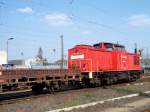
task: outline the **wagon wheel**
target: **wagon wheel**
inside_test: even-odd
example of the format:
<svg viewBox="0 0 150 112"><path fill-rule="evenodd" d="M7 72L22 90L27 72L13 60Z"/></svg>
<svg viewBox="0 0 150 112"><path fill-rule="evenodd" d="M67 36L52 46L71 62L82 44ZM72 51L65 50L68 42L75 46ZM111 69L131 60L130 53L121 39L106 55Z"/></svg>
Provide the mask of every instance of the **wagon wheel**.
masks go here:
<svg viewBox="0 0 150 112"><path fill-rule="evenodd" d="M32 91L35 93L39 93L43 92L43 88L44 88L42 84L36 84L32 86Z"/></svg>

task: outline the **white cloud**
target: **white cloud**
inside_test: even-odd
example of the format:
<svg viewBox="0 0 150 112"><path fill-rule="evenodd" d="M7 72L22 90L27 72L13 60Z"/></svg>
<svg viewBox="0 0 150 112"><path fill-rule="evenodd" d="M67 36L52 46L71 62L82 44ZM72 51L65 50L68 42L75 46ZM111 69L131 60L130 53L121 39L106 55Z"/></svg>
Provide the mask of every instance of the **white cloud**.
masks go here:
<svg viewBox="0 0 150 112"><path fill-rule="evenodd" d="M87 35L92 33L89 31L84 31L80 33Z"/></svg>
<svg viewBox="0 0 150 112"><path fill-rule="evenodd" d="M74 24L73 23L71 19L67 14L61 13L54 13L46 15L44 19L48 24L48 25L53 26L61 26Z"/></svg>
<svg viewBox="0 0 150 112"><path fill-rule="evenodd" d="M130 25L135 26L139 26L146 27L150 26L150 16L145 14L141 14L139 15L135 15L128 18L128 21Z"/></svg>
<svg viewBox="0 0 150 112"><path fill-rule="evenodd" d="M19 8L15 10L22 13L33 13L34 12L32 8L28 7L24 7L26 8Z"/></svg>

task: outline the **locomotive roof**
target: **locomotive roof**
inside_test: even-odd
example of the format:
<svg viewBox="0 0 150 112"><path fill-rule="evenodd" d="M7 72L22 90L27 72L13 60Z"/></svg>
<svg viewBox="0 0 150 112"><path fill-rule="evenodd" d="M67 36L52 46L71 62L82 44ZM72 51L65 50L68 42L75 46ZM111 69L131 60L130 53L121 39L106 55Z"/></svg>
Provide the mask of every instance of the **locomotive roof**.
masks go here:
<svg viewBox="0 0 150 112"><path fill-rule="evenodd" d="M99 43L97 43L93 45L93 46L103 44L101 43L106 44L109 44L120 47L124 47L126 46L116 43L118 44L106 42L101 42ZM75 46L83 46L88 47L92 47L91 45L83 44L79 44Z"/></svg>
<svg viewBox="0 0 150 112"><path fill-rule="evenodd" d="M113 46L117 47L124 47L126 46L116 43L118 44L106 42L99 42L101 43L97 43L92 46L94 46L102 44L106 45L105 44L115 45Z"/></svg>
<svg viewBox="0 0 150 112"><path fill-rule="evenodd" d="M74 47L78 47L89 48L94 49L98 47L98 49L102 48L97 46L101 46L103 43L104 46L108 46L104 49L107 49L111 51L112 48L113 51L113 49L118 50L124 51L125 50L125 46L122 45L117 43L118 44L107 42L101 42L93 45L81 44L79 44ZM113 48L113 46L114 46L114 47ZM110 49L110 48L111 48L111 49Z"/></svg>

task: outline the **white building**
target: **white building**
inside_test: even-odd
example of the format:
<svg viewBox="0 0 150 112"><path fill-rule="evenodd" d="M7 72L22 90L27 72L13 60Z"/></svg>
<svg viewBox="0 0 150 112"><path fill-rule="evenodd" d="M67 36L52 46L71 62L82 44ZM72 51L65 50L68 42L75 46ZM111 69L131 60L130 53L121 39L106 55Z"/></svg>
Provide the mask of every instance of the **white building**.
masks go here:
<svg viewBox="0 0 150 112"><path fill-rule="evenodd" d="M27 68L31 68L33 63L36 63L36 58L33 58L25 60L25 65Z"/></svg>
<svg viewBox="0 0 150 112"><path fill-rule="evenodd" d="M6 51L0 51L0 65L5 64L7 64L7 55Z"/></svg>

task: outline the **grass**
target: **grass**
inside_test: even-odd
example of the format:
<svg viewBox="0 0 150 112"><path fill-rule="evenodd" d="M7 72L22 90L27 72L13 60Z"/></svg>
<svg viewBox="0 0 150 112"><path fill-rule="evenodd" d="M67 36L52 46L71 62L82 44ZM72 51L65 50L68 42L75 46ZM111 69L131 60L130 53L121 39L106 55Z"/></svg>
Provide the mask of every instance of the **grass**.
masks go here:
<svg viewBox="0 0 150 112"><path fill-rule="evenodd" d="M132 93L136 93L140 91L138 91L130 90L129 88L125 89L121 88L113 88L111 89L119 93L128 93L126 94Z"/></svg>
<svg viewBox="0 0 150 112"><path fill-rule="evenodd" d="M134 90L132 90L128 88L125 89L121 88L113 88L111 89L119 93L124 93L129 94L138 93L140 95L138 96L150 97L150 95L144 93L140 91Z"/></svg>

